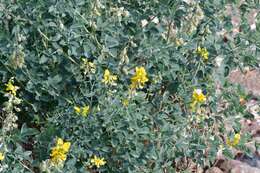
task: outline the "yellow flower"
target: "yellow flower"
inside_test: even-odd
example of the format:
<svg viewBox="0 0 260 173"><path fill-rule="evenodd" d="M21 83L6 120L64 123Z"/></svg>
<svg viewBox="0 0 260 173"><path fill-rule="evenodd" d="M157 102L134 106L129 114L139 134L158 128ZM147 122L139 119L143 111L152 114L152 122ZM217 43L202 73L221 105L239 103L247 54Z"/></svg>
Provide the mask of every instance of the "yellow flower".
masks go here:
<svg viewBox="0 0 260 173"><path fill-rule="evenodd" d="M117 80L117 76L116 75L112 75L108 69L106 69L104 73L102 82L104 82L106 84L110 84L114 85L116 80Z"/></svg>
<svg viewBox="0 0 260 173"><path fill-rule="evenodd" d="M240 135L238 132L236 135L235 133L233 140L229 138L227 138L227 145L231 147L234 147L239 144L240 140Z"/></svg>
<svg viewBox="0 0 260 173"><path fill-rule="evenodd" d="M74 110L76 113L80 113L81 112L81 108L77 106L74 106Z"/></svg>
<svg viewBox="0 0 260 173"><path fill-rule="evenodd" d="M7 82L9 83L5 84L6 88L6 91L10 93L15 96L17 91L19 88L18 86L14 86L13 83L14 85L14 78L12 78Z"/></svg>
<svg viewBox="0 0 260 173"><path fill-rule="evenodd" d="M82 107L74 106L74 111L79 114L80 114L85 117L87 116L90 110L90 107L85 105L85 106Z"/></svg>
<svg viewBox="0 0 260 173"><path fill-rule="evenodd" d="M198 47L196 51L198 55L204 59L204 60L208 60L209 53L208 52L206 48L202 48Z"/></svg>
<svg viewBox="0 0 260 173"><path fill-rule="evenodd" d="M106 164L106 160L105 162L104 158L100 158L95 155L94 158L93 158L89 161L98 168L101 166L105 165Z"/></svg>
<svg viewBox="0 0 260 173"><path fill-rule="evenodd" d="M84 70L84 74L91 73L95 73L96 71L96 65L92 62L91 62L86 59L82 59L83 62L80 68L83 70Z"/></svg>
<svg viewBox="0 0 260 173"><path fill-rule="evenodd" d="M58 165L60 163L64 162L66 160L68 151L69 151L70 147L70 142L64 142L63 139L59 138L58 138L56 142L56 146L51 149L51 155L50 153L51 161L51 162Z"/></svg>
<svg viewBox="0 0 260 173"><path fill-rule="evenodd" d="M81 111L82 116L86 117L88 115L90 108L89 106L85 106L83 107L82 108L82 113Z"/></svg>
<svg viewBox="0 0 260 173"><path fill-rule="evenodd" d="M134 76L131 79L131 83L130 88L132 89L143 88L146 82L148 82L149 79L147 78L147 74L144 68L145 67L136 67Z"/></svg>
<svg viewBox="0 0 260 173"><path fill-rule="evenodd" d="M206 101L206 97L203 93L201 89L196 89L193 91L192 100L193 98L193 102L200 103L202 103Z"/></svg>
<svg viewBox="0 0 260 173"><path fill-rule="evenodd" d="M0 153L0 161L3 161L5 157L3 153L1 151Z"/></svg>
<svg viewBox="0 0 260 173"><path fill-rule="evenodd" d="M191 110L194 111L195 111L196 105L199 103L204 103L206 101L206 97L203 93L201 89L195 89L193 92L192 97L192 101L190 107L191 105Z"/></svg>
<svg viewBox="0 0 260 173"><path fill-rule="evenodd" d="M129 104L129 100L127 99L123 99L122 102L123 106L127 107Z"/></svg>

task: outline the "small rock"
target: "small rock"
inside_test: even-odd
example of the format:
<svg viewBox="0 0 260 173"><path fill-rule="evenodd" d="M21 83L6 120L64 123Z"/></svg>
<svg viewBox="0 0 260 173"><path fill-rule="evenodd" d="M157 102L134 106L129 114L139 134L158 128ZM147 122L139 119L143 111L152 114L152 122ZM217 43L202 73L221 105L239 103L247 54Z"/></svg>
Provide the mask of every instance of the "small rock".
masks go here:
<svg viewBox="0 0 260 173"><path fill-rule="evenodd" d="M260 80L259 78L260 74L259 70L250 70L245 73L243 73L239 70L235 70L231 72L228 78L231 83L239 84L244 87L246 91L251 93L256 96L260 96Z"/></svg>
<svg viewBox="0 0 260 173"><path fill-rule="evenodd" d="M260 169L257 168L244 165L240 165L242 166L239 166L231 170L231 173L260 173Z"/></svg>
<svg viewBox="0 0 260 173"><path fill-rule="evenodd" d="M229 160L230 167L231 165L231 171L229 172L234 173L260 173L260 169L255 167L253 167L247 164L237 160L231 160L230 162Z"/></svg>
<svg viewBox="0 0 260 173"><path fill-rule="evenodd" d="M209 169L205 172L208 173L222 173L224 172L220 169L216 167L213 167Z"/></svg>
<svg viewBox="0 0 260 173"><path fill-rule="evenodd" d="M245 143L245 145L252 153L256 153L257 149L256 151L255 141L250 141L252 142Z"/></svg>

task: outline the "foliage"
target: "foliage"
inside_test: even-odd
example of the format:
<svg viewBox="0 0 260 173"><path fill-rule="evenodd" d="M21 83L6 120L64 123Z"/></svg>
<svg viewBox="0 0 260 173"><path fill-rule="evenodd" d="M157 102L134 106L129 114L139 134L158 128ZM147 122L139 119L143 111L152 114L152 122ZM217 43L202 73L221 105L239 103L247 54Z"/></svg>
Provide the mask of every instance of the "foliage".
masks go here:
<svg viewBox="0 0 260 173"><path fill-rule="evenodd" d="M0 56L1 102L5 106L14 96L23 100L18 106L20 110L3 111L1 118L2 127L6 116L16 113L18 127L7 133L1 128L0 151L5 154L0 167L2 172L127 172L159 172L182 171L177 165L184 158L189 158L201 166L212 165L220 145L224 145L226 153L230 156L230 148L221 137L233 133L239 133L237 118L244 116L245 110L237 101L241 93L237 93L236 87L228 85L226 78L230 70L238 67L242 69L246 66L256 67L259 60L259 22L255 30L251 30L247 17L251 10L259 8L259 1L246 1L241 4L236 0L203 0L199 1L179 0L130 0L126 1L114 0L9 0L0 0ZM48 164L56 140L60 138L71 143L68 152L64 158L64 164L56 168ZM227 132L223 123L231 117L235 118L233 132ZM231 8L240 15L240 24L232 22L233 15L227 15L226 10ZM6 94L6 86L11 78L15 93L8 93L9 99ZM199 90L202 101L194 103L193 92ZM220 111L220 104L223 100L228 102L228 108ZM224 90L219 94L218 85Z"/></svg>

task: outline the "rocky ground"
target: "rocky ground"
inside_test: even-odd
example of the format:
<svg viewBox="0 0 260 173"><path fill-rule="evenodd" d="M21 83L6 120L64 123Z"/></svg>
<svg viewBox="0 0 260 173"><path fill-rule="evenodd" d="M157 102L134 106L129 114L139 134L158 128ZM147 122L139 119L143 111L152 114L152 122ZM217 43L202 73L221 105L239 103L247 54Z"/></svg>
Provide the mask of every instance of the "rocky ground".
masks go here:
<svg viewBox="0 0 260 173"><path fill-rule="evenodd" d="M216 164L211 168L206 171L206 173L260 173L260 149L257 149L256 144L260 144L260 100L256 99L260 96L260 70L252 70L245 73L240 72L239 70L236 70L231 73L229 77L229 81L233 83L239 84L244 87L247 92L252 94L255 98L245 103L249 112L254 116L254 120L247 120L245 119L241 120L242 129L242 133L248 132L252 135L253 139L252 141L246 144L249 149L255 154L250 157L239 151L235 150L233 151L235 154L235 159L231 160L224 157L220 150L218 156L216 160Z"/></svg>

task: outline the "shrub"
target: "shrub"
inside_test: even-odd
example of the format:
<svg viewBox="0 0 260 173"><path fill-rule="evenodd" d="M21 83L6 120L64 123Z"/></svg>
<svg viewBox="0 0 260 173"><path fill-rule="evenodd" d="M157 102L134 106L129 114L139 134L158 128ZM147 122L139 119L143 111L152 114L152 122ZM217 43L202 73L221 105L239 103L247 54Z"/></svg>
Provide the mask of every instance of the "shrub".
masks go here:
<svg viewBox="0 0 260 173"><path fill-rule="evenodd" d="M225 78L231 70L238 67L242 69L246 66L254 67L258 65L259 28L250 28L247 18L259 3L246 1L241 4L237 1L220 1L206 0L200 1L176 0L131 0L127 1L47 0L43 1L27 0L8 1L0 0L0 7L0 73L2 90L1 101L6 106L11 103L11 111L3 110L2 128L6 124L5 119L11 115L18 116L17 127L7 132L1 129L0 148L5 157L1 162L1 172L134 172L172 172L186 169L178 164L186 157L201 166L212 166L219 147L223 145L225 155L232 157L229 147L221 137L229 135L223 123L230 118L237 120L231 124L234 128L233 135L239 132L239 124L237 119L245 114L245 109L237 100L243 93L227 82ZM64 162L58 166L50 162L51 154L55 147ZM15 94L6 90L6 84L12 76L14 81L13 85L19 87ZM220 104L224 101L228 102L228 108L220 112ZM62 149L63 143L57 141L70 142L69 151ZM18 106L13 106L13 98L22 99ZM231 147L244 148L242 139L239 144ZM220 94L218 84L223 88ZM231 8L233 13L226 14ZM20 112L14 109L19 106Z"/></svg>

